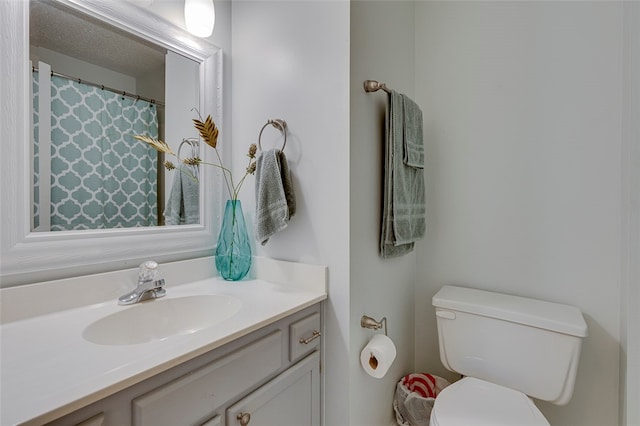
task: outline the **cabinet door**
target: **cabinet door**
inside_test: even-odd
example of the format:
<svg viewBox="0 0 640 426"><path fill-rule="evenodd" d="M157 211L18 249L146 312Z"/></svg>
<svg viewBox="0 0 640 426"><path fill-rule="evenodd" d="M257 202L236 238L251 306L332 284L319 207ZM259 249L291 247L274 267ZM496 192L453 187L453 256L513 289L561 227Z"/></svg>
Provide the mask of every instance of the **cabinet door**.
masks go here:
<svg viewBox="0 0 640 426"><path fill-rule="evenodd" d="M270 426L320 426L320 389L319 352L315 351L310 355L243 399L229 408L226 414L226 426L245 426L249 425Z"/></svg>

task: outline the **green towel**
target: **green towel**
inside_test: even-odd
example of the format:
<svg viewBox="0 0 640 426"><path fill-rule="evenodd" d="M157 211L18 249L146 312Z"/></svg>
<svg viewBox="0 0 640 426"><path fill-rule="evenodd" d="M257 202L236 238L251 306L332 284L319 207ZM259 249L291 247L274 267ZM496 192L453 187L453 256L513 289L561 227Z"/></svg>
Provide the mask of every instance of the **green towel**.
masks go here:
<svg viewBox="0 0 640 426"><path fill-rule="evenodd" d="M419 141L422 142L422 114L418 107L407 96L391 91L386 121L385 162L382 223L380 251L383 258L397 257L412 251L415 241L423 237L425 232L425 189L423 175L423 151L416 146L418 139L416 135L420 134ZM408 162L414 166L405 163L405 154L406 148L405 139L407 135L413 139L409 145L413 145L412 152L407 153ZM411 104L408 113L405 109L406 104Z"/></svg>

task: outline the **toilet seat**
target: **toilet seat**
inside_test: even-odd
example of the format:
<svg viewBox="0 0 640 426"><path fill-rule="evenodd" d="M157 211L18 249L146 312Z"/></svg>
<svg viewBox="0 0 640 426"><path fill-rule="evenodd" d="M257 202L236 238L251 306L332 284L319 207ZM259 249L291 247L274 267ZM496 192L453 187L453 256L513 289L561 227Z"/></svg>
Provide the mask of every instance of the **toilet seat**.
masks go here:
<svg viewBox="0 0 640 426"><path fill-rule="evenodd" d="M549 426L548 422L529 397L521 392L472 377L466 377L443 389L436 399L431 415L430 426Z"/></svg>

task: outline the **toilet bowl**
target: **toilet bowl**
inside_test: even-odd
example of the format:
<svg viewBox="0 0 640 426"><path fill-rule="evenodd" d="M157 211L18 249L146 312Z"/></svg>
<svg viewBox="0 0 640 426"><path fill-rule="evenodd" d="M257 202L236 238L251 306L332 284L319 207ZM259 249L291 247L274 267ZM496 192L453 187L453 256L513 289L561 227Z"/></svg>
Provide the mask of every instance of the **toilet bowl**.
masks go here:
<svg viewBox="0 0 640 426"><path fill-rule="evenodd" d="M449 370L461 374L464 378L447 387L437 396L431 415L430 426L550 426L530 397L562 405L567 404L573 393L582 340L587 334L587 327L581 312L574 306L450 285L444 287L432 298L437 320L441 363Z"/></svg>

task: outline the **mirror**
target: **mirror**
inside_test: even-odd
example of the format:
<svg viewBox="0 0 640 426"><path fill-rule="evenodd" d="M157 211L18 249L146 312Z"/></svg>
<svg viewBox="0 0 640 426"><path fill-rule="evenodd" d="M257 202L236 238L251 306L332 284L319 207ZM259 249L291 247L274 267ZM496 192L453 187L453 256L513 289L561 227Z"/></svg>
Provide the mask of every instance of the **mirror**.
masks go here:
<svg viewBox="0 0 640 426"><path fill-rule="evenodd" d="M188 117L199 104L199 62L55 1L47 0L32 0L30 4L30 57L32 81L33 181L31 230L41 232L120 228L165 225L165 198L175 194L172 190L176 172L164 172L162 155L149 146L134 139L135 133L171 142L197 136ZM189 188L196 194L187 198L189 216L170 208L166 215L168 224L199 224L198 183ZM175 113L167 115L166 109Z"/></svg>
<svg viewBox="0 0 640 426"><path fill-rule="evenodd" d="M193 225L173 226L139 226L128 228L69 230L33 232L33 186L31 144L32 137L31 120L32 69L29 63L29 1L7 2L3 7L0 43L3 52L9 52L2 61L2 68L9 90L3 93L5 103L12 106L10 117L2 117L4 136L0 171L2 176L0 212L1 249L0 254L0 286L4 287L77 275L137 266L142 260L151 258L159 262L179 260L210 255L215 246L217 224L221 216L222 194L218 172L209 168L200 169L200 189L199 222ZM75 14L86 15L101 25L107 24L165 52L172 52L195 63L197 68L193 91L197 99L196 108L205 115L210 114L219 123L223 123L222 106L222 51L205 40L192 36L183 29L131 2L104 0L50 0L53 4L71 9ZM168 101L169 95L165 89L164 138L176 151L182 138L197 135L179 129L171 136L170 119L183 124L191 131L191 120L194 116L192 101L187 108L172 106ZM201 149L203 161L214 161L211 150ZM166 75L166 88L174 88L171 78ZM230 154L222 152L223 158Z"/></svg>

